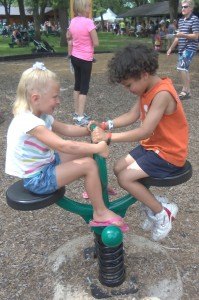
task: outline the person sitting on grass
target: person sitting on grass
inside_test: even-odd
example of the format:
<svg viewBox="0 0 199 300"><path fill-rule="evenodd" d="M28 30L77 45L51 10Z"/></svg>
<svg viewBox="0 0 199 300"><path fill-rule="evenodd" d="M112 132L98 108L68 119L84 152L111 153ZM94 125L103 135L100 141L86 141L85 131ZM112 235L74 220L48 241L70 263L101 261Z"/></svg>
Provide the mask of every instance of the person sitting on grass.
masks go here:
<svg viewBox="0 0 199 300"><path fill-rule="evenodd" d="M123 157L117 161L114 167L114 172L120 186L131 194L139 201L144 204L144 210L146 214L146 219L141 227L146 230L152 230L152 239L156 241L160 240L166 237L172 228L172 220L176 218L178 208L175 203L160 203L155 197L139 180L148 176L162 178L172 176L180 171L186 162L188 145L188 126L182 104L172 83L169 78L161 78L157 75L158 63L158 52L142 44L133 44L120 49L110 61L108 65L109 78L112 83L120 83L128 90L132 93L138 96L138 100L129 111L111 120L104 122L94 129L92 136L93 142L106 141L107 137L112 142L140 142L140 144ZM109 129L125 127L137 122L139 119L141 122L139 128L121 132L107 134L104 130Z"/></svg>
<svg viewBox="0 0 199 300"><path fill-rule="evenodd" d="M18 29L14 29L11 37L12 41L12 43L17 45L20 46L22 45L21 42L22 37L20 31Z"/></svg>
<svg viewBox="0 0 199 300"><path fill-rule="evenodd" d="M93 219L90 223L90 226L106 226L112 224L120 227L122 231L127 231L128 227L122 218L107 208L104 203L102 196L102 190L96 162L90 156L96 153L104 157L108 156L108 147L105 141L97 144L75 141L71 140L71 138L87 136L91 134L87 128L62 123L55 119L52 115L55 109L60 103L60 85L57 76L45 67L43 63L36 62L31 68L24 71L19 82L17 90L17 95L13 110L14 117L8 129L7 138L7 147L5 172L10 175L18 177L23 179L24 188L36 194L49 194L54 192L58 189L80 178L84 178L86 191L88 191L93 209ZM58 135L67 137L66 141Z"/></svg>

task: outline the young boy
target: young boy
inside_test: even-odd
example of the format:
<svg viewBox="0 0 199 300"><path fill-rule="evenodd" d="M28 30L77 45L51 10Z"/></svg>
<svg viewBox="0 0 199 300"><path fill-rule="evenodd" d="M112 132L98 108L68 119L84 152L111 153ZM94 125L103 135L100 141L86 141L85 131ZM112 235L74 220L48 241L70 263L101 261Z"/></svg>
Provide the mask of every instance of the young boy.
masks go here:
<svg viewBox="0 0 199 300"><path fill-rule="evenodd" d="M120 83L132 93L138 96L138 99L131 110L116 118L100 124L101 128L97 127L92 134L92 138L95 143L104 140L111 142L140 142L139 146L132 150L126 155L117 161L114 167L114 172L117 177L119 185L144 204L147 220L141 225L144 230L152 230L152 238L156 241L163 239L167 236L172 227L172 220L175 218L178 211L177 205L173 203L162 203L161 199L157 200L154 196L144 185L139 182L139 179L150 176L162 178L173 175L183 167L186 161L188 144L188 126L182 105L170 79L166 78L161 79L156 73L158 66L158 55L156 51L141 44L133 44L120 49L111 60L108 65L109 74L109 78L112 83ZM137 129L127 131L114 133L105 133L104 130L129 126L138 120L142 121Z"/></svg>

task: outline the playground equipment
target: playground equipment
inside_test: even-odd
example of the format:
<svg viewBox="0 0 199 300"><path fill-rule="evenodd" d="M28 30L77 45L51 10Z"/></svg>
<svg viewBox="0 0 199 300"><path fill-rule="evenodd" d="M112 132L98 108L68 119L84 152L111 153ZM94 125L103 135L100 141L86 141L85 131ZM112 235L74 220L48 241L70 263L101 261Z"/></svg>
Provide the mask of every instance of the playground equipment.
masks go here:
<svg viewBox="0 0 199 300"><path fill-rule="evenodd" d="M99 280L101 284L110 287L117 287L123 283L125 279L125 269L123 243L123 235L120 229L115 226L110 226L106 227L95 227L91 228L94 233L94 237L95 243L94 252L98 260L99 270ZM65 188L63 187L58 190L54 193L47 195L37 195L28 191L23 188L23 181L19 180L9 187L6 193L7 204L14 209L24 211L41 209L53 204L54 203L66 210L79 215L84 219L87 225L92 218L93 212L92 206L88 204L83 204L69 198L65 194ZM103 198L106 206L122 217L124 217L129 206L135 203L137 200L129 194L122 197L111 202L109 202L109 197L107 189L108 182L107 175L106 160L102 157L98 155L93 155L98 165L102 188ZM140 180L140 182L148 188L152 186L161 187L167 187L181 184L189 180L192 175L192 169L191 164L187 161L179 174L162 179L149 177ZM138 290L134 290L135 293Z"/></svg>

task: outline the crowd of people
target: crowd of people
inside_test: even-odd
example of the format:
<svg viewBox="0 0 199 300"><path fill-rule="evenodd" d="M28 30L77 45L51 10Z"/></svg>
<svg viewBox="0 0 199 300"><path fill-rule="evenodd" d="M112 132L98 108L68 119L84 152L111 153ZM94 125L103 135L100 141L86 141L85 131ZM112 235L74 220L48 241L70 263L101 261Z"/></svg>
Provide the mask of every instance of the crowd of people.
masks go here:
<svg viewBox="0 0 199 300"><path fill-rule="evenodd" d="M1 22L0 23L0 32L3 38L10 38L10 42L9 45L12 49L16 44L19 48L20 47L28 46L30 42L31 42L34 35L34 24L30 22L28 23L27 28L20 24L14 23L11 25L6 25L5 23Z"/></svg>
<svg viewBox="0 0 199 300"><path fill-rule="evenodd" d="M34 31L34 23L32 22L28 22L27 27L24 27L22 24L13 22L12 24L7 24L0 20L0 34L4 37L12 37L10 36L14 33L12 32L16 30L19 32L26 31Z"/></svg>
<svg viewBox="0 0 199 300"><path fill-rule="evenodd" d="M159 49L164 45L162 44L167 44L166 48L170 47L171 41L174 37L174 33L177 28L177 21L175 20L171 21L167 19L148 19L150 20L134 21L130 22L128 21L126 22L122 20L121 22L117 21L112 23L108 21L105 22L105 30L108 32L112 32L113 34L120 35L125 35L137 37L151 37L153 45L155 45L155 41L160 41L156 43L159 47L158 49ZM98 30L102 29L99 21L98 23L97 21L96 26Z"/></svg>
<svg viewBox="0 0 199 300"><path fill-rule="evenodd" d="M2 35L3 39L9 37L10 37L11 40L9 45L12 46L16 45L20 47L28 45L32 40L34 36L34 31L35 31L33 22L28 22L27 27L25 27L21 24L18 24L14 22L12 25L8 25L2 21L0 21L0 34ZM41 24L40 29L41 34L44 34L45 36L52 35L56 36L60 36L60 31L61 29L59 23L55 24L50 21L45 21L45 22Z"/></svg>

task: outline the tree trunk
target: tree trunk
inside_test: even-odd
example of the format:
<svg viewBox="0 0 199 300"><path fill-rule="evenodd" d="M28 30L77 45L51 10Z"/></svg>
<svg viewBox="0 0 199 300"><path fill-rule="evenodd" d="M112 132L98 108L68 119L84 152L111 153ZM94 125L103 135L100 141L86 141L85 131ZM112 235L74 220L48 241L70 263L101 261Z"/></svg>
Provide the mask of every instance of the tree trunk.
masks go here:
<svg viewBox="0 0 199 300"><path fill-rule="evenodd" d="M59 19L61 31L60 34L60 46L62 47L67 46L66 35L66 30L68 26L67 27L68 23L67 16L67 10L65 6L65 8L60 6L58 9Z"/></svg>
<svg viewBox="0 0 199 300"><path fill-rule="evenodd" d="M47 1L43 1L41 4L40 9L40 23L44 23L45 21L45 10L47 6Z"/></svg>
<svg viewBox="0 0 199 300"><path fill-rule="evenodd" d="M24 0L17 0L19 8L21 23L24 25L22 26L27 28L28 23L25 12L24 4Z"/></svg>
<svg viewBox="0 0 199 300"><path fill-rule="evenodd" d="M101 21L102 31L104 32L105 31L105 27L103 18L103 14L104 13L100 12Z"/></svg>
<svg viewBox="0 0 199 300"><path fill-rule="evenodd" d="M1 4L3 5L5 9L5 12L7 23L8 26L10 22L10 5L7 5L9 4L5 1Z"/></svg>
<svg viewBox="0 0 199 300"><path fill-rule="evenodd" d="M34 2L33 14L34 20L35 37L36 40L41 41L40 23L39 7L38 3Z"/></svg>
<svg viewBox="0 0 199 300"><path fill-rule="evenodd" d="M178 18L178 10L179 0L169 0L169 4L170 18L171 23L173 20Z"/></svg>

